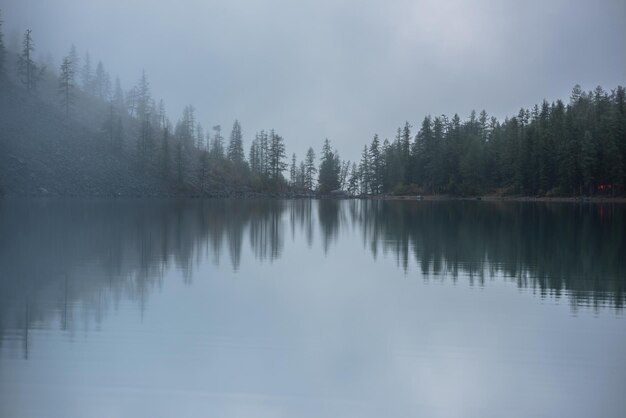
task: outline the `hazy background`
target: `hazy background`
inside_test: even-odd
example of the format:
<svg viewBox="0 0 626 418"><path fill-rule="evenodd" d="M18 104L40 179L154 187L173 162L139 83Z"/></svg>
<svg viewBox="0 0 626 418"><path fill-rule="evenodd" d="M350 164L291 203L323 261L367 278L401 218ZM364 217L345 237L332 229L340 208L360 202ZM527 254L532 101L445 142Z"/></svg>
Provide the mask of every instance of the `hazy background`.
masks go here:
<svg viewBox="0 0 626 418"><path fill-rule="evenodd" d="M364 143L369 142L374 133L392 139L396 128L407 120L416 126L426 114L458 113L464 120L472 109L484 109L499 119L546 99L567 99L574 83L588 90L599 84L607 89L626 84L626 2L620 0L493 1L325 0L212 1L198 0L155 1L151 0L0 0L7 45L18 43L25 28L32 28L38 57L53 56L55 70L74 42L82 58L88 49L94 66L100 59L112 76L119 75L125 91L136 83L145 67L155 99L164 98L170 118L176 122L186 104L193 104L205 129L221 123L228 133L235 117L243 123L246 153L255 131L272 127L285 137L289 155L295 151L300 159L310 144L319 152L324 137L329 137L344 159L356 160Z"/></svg>

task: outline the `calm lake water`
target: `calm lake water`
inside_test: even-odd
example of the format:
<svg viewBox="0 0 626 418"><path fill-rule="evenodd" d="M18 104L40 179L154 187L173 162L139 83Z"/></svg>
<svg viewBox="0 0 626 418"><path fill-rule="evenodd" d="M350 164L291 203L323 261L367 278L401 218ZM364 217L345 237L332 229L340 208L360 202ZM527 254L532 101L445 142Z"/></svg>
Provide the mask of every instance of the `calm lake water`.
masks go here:
<svg viewBox="0 0 626 418"><path fill-rule="evenodd" d="M586 417L625 417L626 406L626 207L615 205L475 202L215 200L73 200L0 200L0 417Z"/></svg>

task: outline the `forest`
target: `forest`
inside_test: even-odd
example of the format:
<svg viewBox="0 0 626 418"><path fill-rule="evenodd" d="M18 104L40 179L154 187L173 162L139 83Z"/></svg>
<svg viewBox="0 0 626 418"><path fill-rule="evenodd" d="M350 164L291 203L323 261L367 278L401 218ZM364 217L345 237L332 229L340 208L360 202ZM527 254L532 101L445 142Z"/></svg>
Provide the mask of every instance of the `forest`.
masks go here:
<svg viewBox="0 0 626 418"><path fill-rule="evenodd" d="M7 107L22 103L37 107L78 137L88 135L108 157L123 161L133 175L159 185L161 194L213 195L216 189L247 192L355 196L389 195L512 196L624 196L626 181L626 92L622 85L608 92L599 86L589 92L575 85L567 102L543 102L500 121L485 111L473 112L463 121L459 115L425 116L418 127L406 122L391 139L376 135L364 141L360 161L344 161L328 139L320 141L318 153L312 145L300 160L295 154L288 155L286 141L274 128L255 133L246 153L241 122L236 120L228 132L220 125L204 128L193 105L188 105L174 121L167 115L164 102L153 97L148 75L142 71L135 86L123 90L119 77L112 78L102 62L94 62L89 53L79 54L75 46L71 45L59 68L50 68L35 58L35 34L29 29L24 34L18 51L5 45L0 20L0 90L5 99L0 110L0 147L20 161L28 160L29 155L14 156L10 143L21 140L9 128ZM47 135L54 136L39 120L29 119L26 128L43 141ZM0 192L11 189L13 169L3 171L0 166ZM73 191L70 186L59 194L90 194L89 190ZM142 194L141 184L134 192Z"/></svg>

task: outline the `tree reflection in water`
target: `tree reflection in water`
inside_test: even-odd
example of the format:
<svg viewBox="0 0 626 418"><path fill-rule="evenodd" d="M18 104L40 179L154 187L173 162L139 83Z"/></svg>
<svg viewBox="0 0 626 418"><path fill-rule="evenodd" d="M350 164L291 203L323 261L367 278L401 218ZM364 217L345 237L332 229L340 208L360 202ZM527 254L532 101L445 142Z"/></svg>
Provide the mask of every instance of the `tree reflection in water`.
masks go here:
<svg viewBox="0 0 626 418"><path fill-rule="evenodd" d="M21 330L24 354L28 355L29 331L35 324L58 319L60 328L72 334L76 309L81 309L80 318L98 324L107 310L126 299L134 301L143 313L150 291L162 284L164 270L171 267L181 269L185 283L192 284L195 266L207 258L217 263L230 263L235 271L239 268L246 239L256 259L271 262L280 258L287 240L306 240L309 247L315 245L316 233L325 254L330 251L344 229L359 239L375 259L382 254L392 254L407 275L421 276L425 280L456 281L465 276L472 284L485 285L485 278L503 277L516 282L519 287L533 289L543 297L567 295L573 308L583 306L623 308L625 299L626 267L626 208L618 205L472 202L293 200L170 200L148 199L122 200L71 200L25 200L0 202L0 345L7 329Z"/></svg>

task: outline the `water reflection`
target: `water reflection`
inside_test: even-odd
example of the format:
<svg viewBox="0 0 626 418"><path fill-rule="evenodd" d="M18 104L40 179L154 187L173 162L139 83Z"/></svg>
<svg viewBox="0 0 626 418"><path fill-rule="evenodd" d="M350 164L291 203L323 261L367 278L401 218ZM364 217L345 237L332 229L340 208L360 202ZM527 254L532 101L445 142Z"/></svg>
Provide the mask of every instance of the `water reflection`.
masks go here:
<svg viewBox="0 0 626 418"><path fill-rule="evenodd" d="M542 296L550 294L557 298L564 292L573 296L575 304L599 306L609 303L614 307L624 308L626 275L626 208L619 205L587 205L497 202L351 202L350 211L362 233L363 241L368 244L374 255L380 250L394 252L405 271L412 257L424 276L456 279L463 274L483 285L486 277L504 276L514 279L520 288L536 288Z"/></svg>
<svg viewBox="0 0 626 418"><path fill-rule="evenodd" d="M624 207L616 205L581 205L526 203L299 200L139 200L29 200L0 202L0 345L8 331L20 333L24 357L29 355L29 330L57 320L59 328L70 333L83 323L99 324L108 310L125 300L138 304L142 313L153 289L162 285L164 271L173 266L182 271L185 283L192 284L195 266L208 259L218 264L229 263L235 271L239 268L246 243L257 260L270 263L280 258L287 244L304 239L309 247L320 245L326 255L343 239L364 246L374 258L391 254L409 277L455 283L460 277L483 286L486 280L501 277L515 281L520 288L534 289L538 295L558 298L566 294L574 309L580 306L623 308L625 299L626 269L626 215Z"/></svg>

